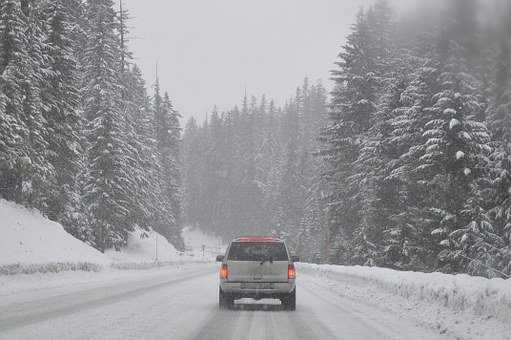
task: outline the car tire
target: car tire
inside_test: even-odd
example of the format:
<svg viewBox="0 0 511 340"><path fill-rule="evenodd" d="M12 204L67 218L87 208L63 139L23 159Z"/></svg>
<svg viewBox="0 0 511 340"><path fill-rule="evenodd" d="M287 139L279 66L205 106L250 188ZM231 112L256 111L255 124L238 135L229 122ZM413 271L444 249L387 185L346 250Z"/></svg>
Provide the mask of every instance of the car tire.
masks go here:
<svg viewBox="0 0 511 340"><path fill-rule="evenodd" d="M290 293L287 296L281 300L282 304L284 307L284 309L291 311L295 311L296 309L296 289L295 289Z"/></svg>
<svg viewBox="0 0 511 340"><path fill-rule="evenodd" d="M222 309L229 309L233 306L234 302L234 301L231 297L224 293L223 293L221 289L219 289L219 308Z"/></svg>

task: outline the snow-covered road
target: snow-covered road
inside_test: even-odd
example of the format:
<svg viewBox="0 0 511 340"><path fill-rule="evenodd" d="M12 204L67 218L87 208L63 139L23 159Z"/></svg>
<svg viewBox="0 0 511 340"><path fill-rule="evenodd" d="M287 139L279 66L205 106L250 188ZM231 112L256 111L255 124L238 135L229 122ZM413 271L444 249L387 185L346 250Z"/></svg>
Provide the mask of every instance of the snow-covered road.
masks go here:
<svg viewBox="0 0 511 340"><path fill-rule="evenodd" d="M330 291L326 282L305 273L299 277L296 313L283 311L277 302L270 300L251 303L244 301L236 305L235 310L219 311L217 305L217 286L216 265L197 265L177 271L173 268L141 272L123 279L108 279L30 290L4 295L0 300L0 339L206 339L347 339L351 340L390 339L446 339L450 337L420 327L418 322L389 313L386 308L370 301L364 303L337 295Z"/></svg>

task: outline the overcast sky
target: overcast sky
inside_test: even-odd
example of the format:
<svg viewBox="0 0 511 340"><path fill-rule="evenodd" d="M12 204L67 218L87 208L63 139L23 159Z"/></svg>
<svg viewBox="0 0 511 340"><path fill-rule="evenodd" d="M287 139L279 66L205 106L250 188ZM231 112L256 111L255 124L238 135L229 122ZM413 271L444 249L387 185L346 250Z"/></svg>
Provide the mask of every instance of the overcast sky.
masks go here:
<svg viewBox="0 0 511 340"><path fill-rule="evenodd" d="M240 102L246 85L248 93L259 96L264 93L273 98L280 104L293 94L296 87L306 75L313 81L322 78L325 85L330 85L329 74L340 48L360 6L371 4L370 0L128 0L122 0L132 16L132 46L137 62L142 68L149 85L154 82L156 61L159 60L159 74L162 87L168 91L176 106L185 119L191 116L201 119L216 105L222 110L227 109Z"/></svg>

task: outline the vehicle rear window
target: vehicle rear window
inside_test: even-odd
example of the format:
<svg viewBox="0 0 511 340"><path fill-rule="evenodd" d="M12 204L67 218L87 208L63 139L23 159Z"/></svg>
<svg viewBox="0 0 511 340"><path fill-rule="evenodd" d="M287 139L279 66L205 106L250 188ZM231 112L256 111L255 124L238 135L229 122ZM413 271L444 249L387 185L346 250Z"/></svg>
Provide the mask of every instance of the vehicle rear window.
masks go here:
<svg viewBox="0 0 511 340"><path fill-rule="evenodd" d="M278 261L288 261L288 255L285 247L283 243L265 243L257 242L253 243L247 242L233 242L230 247L228 256L228 260L235 261L261 261L265 260Z"/></svg>

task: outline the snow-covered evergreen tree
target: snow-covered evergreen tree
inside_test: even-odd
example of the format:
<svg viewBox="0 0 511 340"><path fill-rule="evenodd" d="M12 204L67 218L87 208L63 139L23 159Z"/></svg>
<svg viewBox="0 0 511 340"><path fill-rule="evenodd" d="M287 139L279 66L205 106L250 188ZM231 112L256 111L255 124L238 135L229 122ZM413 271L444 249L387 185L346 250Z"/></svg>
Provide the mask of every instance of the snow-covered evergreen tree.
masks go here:
<svg viewBox="0 0 511 340"><path fill-rule="evenodd" d="M459 33L460 29L466 26L468 21L471 27L470 18L462 17L441 34L438 53L440 62L439 86L438 92L433 95L434 104L429 110L433 116L425 125L426 130L423 135L427 138L425 151L420 160L420 168L428 185L433 185L440 194L432 205L442 213L442 227L436 230L444 232L444 238L440 243L446 248L438 255L445 271L461 271L467 262L479 261L485 250L479 247L480 237L473 234L479 232L491 238L492 227L487 218L480 198L478 182L485 180L488 175L486 158L491 153L489 132L484 121L484 113L485 103L478 92L481 87L476 78L470 74L469 68L474 59L472 40L466 41L471 32Z"/></svg>
<svg viewBox="0 0 511 340"><path fill-rule="evenodd" d="M129 146L125 151L130 172L129 184L131 193L130 221L143 229L149 229L154 223L154 216L158 215L159 186L158 181L159 161L156 147L155 136L154 118L142 75L140 69L135 65L131 67L127 64L122 72L124 90L122 100L125 116L124 133L125 143Z"/></svg>
<svg viewBox="0 0 511 340"><path fill-rule="evenodd" d="M426 208L430 198L424 181L421 180L420 163L420 158L425 151L426 136L424 138L425 125L432 117L429 108L433 103L433 97L439 85L438 81L439 71L435 63L429 60L412 74L412 80L400 96L400 107L394 108L390 122L391 129L387 142L388 147L395 153L396 157L389 162L387 180L394 182L398 187L397 197L399 210L397 214L392 215L390 223L385 232L385 264L397 268L417 269L436 268L435 256L438 252L438 248L431 236L431 232L436 228L434 211L430 211Z"/></svg>
<svg viewBox="0 0 511 340"><path fill-rule="evenodd" d="M364 203L359 195L361 186L367 186L364 182L367 178L355 168L355 161L358 159L363 135L369 129L372 116L375 112L378 86L378 80L375 71L375 60L372 53L372 44L369 14L361 11L342 51L339 55L338 70L333 72L335 87L332 93L332 100L330 118L330 123L325 132L326 149L322 153L329 165L325 178L330 188L330 196L328 200L329 214L328 220L329 226L329 238L339 245L332 245L336 250L336 254L343 253L344 261L334 254L333 261L342 262L347 261L362 264L372 258L370 251L375 250L374 244L370 241L369 226L368 222L364 217L363 207ZM348 245L348 249L339 249L340 244ZM348 243L338 240L347 239Z"/></svg>
<svg viewBox="0 0 511 340"><path fill-rule="evenodd" d="M487 40L494 43L485 50L486 54L485 65L487 69L486 83L487 87L485 95L488 99L488 104L486 112L486 119L495 139L494 148L491 158L491 176L492 180L490 197L486 197L487 203L490 207L489 214L494 234L499 237L501 245L496 253L493 248L491 263L484 261L486 272L492 264L493 268L489 271L490 277L501 273L511 274L511 234L510 213L511 203L509 199L511 183L511 123L510 119L511 105L511 64L510 41L507 34L507 15L509 8L508 4L497 11L502 17L493 22L492 30L488 34ZM497 39L494 38L494 32L498 32Z"/></svg>
<svg viewBox="0 0 511 340"><path fill-rule="evenodd" d="M50 132L45 120L43 108L44 103L41 94L46 77L49 72L47 51L48 47L44 40L42 16L42 5L40 1L34 0L21 1L21 7L25 22L24 33L26 38L28 59L24 61L25 66L24 75L26 79L21 85L23 96L22 106L23 116L29 131L28 138L26 142L29 146L30 167L25 175L23 195L25 201L43 211L48 211L48 203L54 199L56 191L56 176L54 167L49 160L48 143L48 136Z"/></svg>
<svg viewBox="0 0 511 340"><path fill-rule="evenodd" d="M181 139L180 138L179 115L174 108L167 93L162 97L160 91L160 87L158 78L155 85L155 91L153 101L153 109L155 117L157 150L159 155L160 169L159 177L161 194L162 210L158 221L157 230L179 249L183 249L183 241L181 237L181 226L180 222L181 208L181 198L179 160Z"/></svg>
<svg viewBox="0 0 511 340"><path fill-rule="evenodd" d="M202 164L200 156L200 132L196 120L191 117L185 125L183 141L183 162L184 164L182 173L183 177L184 197L183 204L184 216L184 220L193 226L196 226L199 222L199 217L201 213L200 198L201 183L200 172L200 168Z"/></svg>
<svg viewBox="0 0 511 340"><path fill-rule="evenodd" d="M280 235L288 239L288 243L292 248L296 248L299 244L298 234L298 229L305 205L304 199L305 195L304 180L300 166L300 118L303 102L304 95L299 88L295 100L289 103L284 113L284 126L286 126L286 134L284 148L284 157L279 188L279 204L281 208L279 219L279 224L276 229Z"/></svg>
<svg viewBox="0 0 511 340"><path fill-rule="evenodd" d="M101 250L112 247L118 248L126 243L128 233L136 225L147 228L161 222L167 215L167 209L160 204L163 193L162 171L156 141L156 123L140 70L131 65L131 54L127 46L127 13L121 5L119 14L114 9L115 2L107 0L10 0L0 2L0 197L39 209L51 219L62 223L69 232ZM179 117L170 115L170 121L174 159L179 159ZM177 163L173 173L167 176L180 185ZM176 195L173 204L174 214L178 215L180 195ZM180 230L173 233L179 238Z"/></svg>
<svg viewBox="0 0 511 340"><path fill-rule="evenodd" d="M57 0L48 3L44 10L46 25L46 43L48 51L48 73L44 80L44 84L41 95L45 104L44 114L48 129L48 157L56 172L56 194L49 203L48 214L49 218L60 222L73 234L79 237L81 232L74 229L81 223L75 219L80 212L77 203L78 188L76 179L81 167L80 158L83 152L80 143L80 136L81 130L79 108L79 90L78 67L74 56L77 45L73 42L71 34L74 23L66 5L67 1Z"/></svg>
<svg viewBox="0 0 511 340"><path fill-rule="evenodd" d="M26 127L22 120L20 111L22 96L19 82L23 75L16 65L28 57L25 47L26 43L22 31L24 24L21 13L19 1L1 1L0 6L0 112L0 183L1 196L5 199L21 202L21 172L26 159L27 150L23 149L24 139L27 134Z"/></svg>
<svg viewBox="0 0 511 340"><path fill-rule="evenodd" d="M327 190L321 176L325 169L324 163L317 153L321 144L318 137L326 125L326 118L327 102L326 91L320 81L318 83L310 87L310 91L306 91L306 86L302 87L307 97L302 122L301 147L302 151L301 164L305 187L303 200L304 208L298 233L300 233L298 246L296 250L299 255L306 260L317 262L323 262L325 255L325 250L326 236L322 227L325 223L325 207L324 196Z"/></svg>
<svg viewBox="0 0 511 340"><path fill-rule="evenodd" d="M40 92L41 83L46 67L43 55L44 46L40 24L37 19L40 9L34 1L21 1L2 1L0 29L2 32L0 72L2 76L2 91L5 102L5 124L12 124L12 128L6 129L6 149L11 149L5 153L8 158L2 164L4 198L15 200L19 203L34 206L45 211L53 189L54 170L47 158L47 133L42 111L42 104Z"/></svg>
<svg viewBox="0 0 511 340"><path fill-rule="evenodd" d="M84 64L85 72L83 93L85 102L84 113L87 120L86 133L89 146L88 155L89 166L86 182L84 199L90 210L96 245L101 250L113 247L120 247L126 243L129 228L127 218L130 214L129 189L126 185L126 181L130 178L130 173L126 166L127 162L125 153L126 145L124 138L124 126L125 118L120 105L122 89L119 82L119 41L116 31L117 26L115 13L113 9L113 1L107 0L89 0L87 11L89 27L87 43L85 49Z"/></svg>

